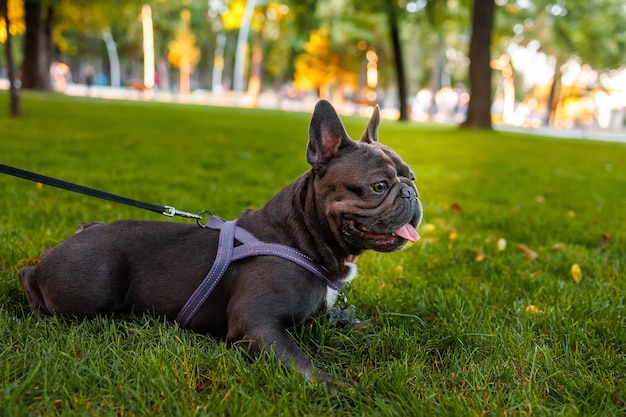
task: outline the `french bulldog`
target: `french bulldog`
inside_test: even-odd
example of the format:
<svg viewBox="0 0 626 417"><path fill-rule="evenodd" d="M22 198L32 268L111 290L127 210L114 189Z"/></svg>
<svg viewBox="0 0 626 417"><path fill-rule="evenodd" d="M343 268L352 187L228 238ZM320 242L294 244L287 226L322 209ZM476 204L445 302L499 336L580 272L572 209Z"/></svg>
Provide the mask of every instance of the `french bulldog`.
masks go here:
<svg viewBox="0 0 626 417"><path fill-rule="evenodd" d="M245 210L236 224L261 241L286 245L300 252L325 270L329 281L338 284L351 280L356 274L355 258L368 249L391 253L420 238L416 230L423 216L413 172L397 153L378 142L379 110L377 106L360 141L352 141L330 102L322 100L317 103L310 122L306 156L310 169L279 192L259 210ZM82 226L78 232L43 254L37 266L20 269L19 276L31 308L39 316L58 314L79 318L87 318L109 313L149 312L174 320L215 262L220 231L189 224L155 221L120 220L109 224L95 222ZM253 357L265 349L272 350L285 366L293 365L309 380L318 378L325 383L333 383L330 375L314 367L310 357L299 348L287 329L302 324L326 304L329 308L335 302L337 291L302 266L278 256L256 256L233 262L187 326L190 330L207 333L230 342L247 341L241 344Z"/></svg>

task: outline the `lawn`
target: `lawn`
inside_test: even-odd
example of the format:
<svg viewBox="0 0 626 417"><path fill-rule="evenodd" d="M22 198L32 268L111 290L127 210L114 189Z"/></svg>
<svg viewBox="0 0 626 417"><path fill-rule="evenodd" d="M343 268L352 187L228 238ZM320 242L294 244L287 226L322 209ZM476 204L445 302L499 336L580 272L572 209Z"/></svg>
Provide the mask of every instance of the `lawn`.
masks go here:
<svg viewBox="0 0 626 417"><path fill-rule="evenodd" d="M292 334L320 367L356 382L353 387L332 394L319 384L305 384L297 372L283 368L269 355L250 361L240 350L153 317L100 318L84 322L55 318L39 321L32 317L18 282L17 270L34 262L41 252L75 232L79 221L111 221L122 218L170 220L153 213L0 175L0 409L3 415L123 416L130 415L273 415L456 416L495 415L624 415L626 411L626 145L557 139L496 132L466 132L450 127L382 121L379 140L396 149L415 170L425 213L421 241L396 254L368 253L359 259L359 276L348 299L360 316L374 324L371 329L337 328L321 316ZM129 197L193 212L208 209L225 218L235 218L246 207L258 207L307 168L304 154L310 115L271 111L80 99L52 95L24 94L24 118L8 119L6 92L0 92L0 162ZM344 118L348 132L357 139L365 128L366 119Z"/></svg>

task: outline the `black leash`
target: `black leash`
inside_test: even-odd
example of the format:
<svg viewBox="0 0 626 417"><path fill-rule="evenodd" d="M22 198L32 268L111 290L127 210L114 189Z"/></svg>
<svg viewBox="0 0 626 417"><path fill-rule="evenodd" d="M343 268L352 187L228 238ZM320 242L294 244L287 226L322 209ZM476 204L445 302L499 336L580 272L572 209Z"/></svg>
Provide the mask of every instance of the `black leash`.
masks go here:
<svg viewBox="0 0 626 417"><path fill-rule="evenodd" d="M59 188L78 193L140 208L171 217L177 216L202 220L202 213L195 214L178 210L170 206L162 206L131 199L95 189L60 180L2 164L0 164L0 173L2 173Z"/></svg>

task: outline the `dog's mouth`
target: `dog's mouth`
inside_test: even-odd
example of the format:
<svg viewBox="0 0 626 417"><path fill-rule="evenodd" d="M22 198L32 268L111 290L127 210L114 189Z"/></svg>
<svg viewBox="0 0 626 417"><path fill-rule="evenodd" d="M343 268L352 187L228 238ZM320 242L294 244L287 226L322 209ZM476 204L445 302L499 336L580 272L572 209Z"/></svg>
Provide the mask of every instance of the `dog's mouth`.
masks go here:
<svg viewBox="0 0 626 417"><path fill-rule="evenodd" d="M414 242L420 239L420 237L414 226L409 222L390 232L381 232L375 231L372 227L368 227L360 223L354 219L344 219L343 224L343 233L345 238L352 244L358 246L365 246L366 248L384 252L396 250L404 246L409 241Z"/></svg>

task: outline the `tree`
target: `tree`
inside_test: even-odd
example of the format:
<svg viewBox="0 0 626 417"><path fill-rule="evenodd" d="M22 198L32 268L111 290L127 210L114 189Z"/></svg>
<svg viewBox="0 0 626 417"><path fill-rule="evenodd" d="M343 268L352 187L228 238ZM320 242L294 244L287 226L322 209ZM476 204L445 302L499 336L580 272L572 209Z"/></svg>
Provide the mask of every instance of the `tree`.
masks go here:
<svg viewBox="0 0 626 417"><path fill-rule="evenodd" d="M46 90L50 86L48 74L51 61L52 31L54 20L54 2L45 2L42 0L24 0L24 16L26 28L24 43L24 59L22 65L22 70L21 87L25 89Z"/></svg>
<svg viewBox="0 0 626 417"><path fill-rule="evenodd" d="M5 49L6 63L10 88L9 100L10 104L9 109L10 115L16 117L21 116L21 108L19 92L16 85L15 68L13 60L12 41L12 32L11 21L8 8L8 0L0 0L0 19L4 20L6 34L6 38L4 39Z"/></svg>
<svg viewBox="0 0 626 417"><path fill-rule="evenodd" d="M523 1L509 0L500 0L496 3L501 6L493 34L493 49L499 47L505 50L510 40L519 45L539 42L540 46L539 51L555 59L554 71L550 87L544 96L546 111L544 119L545 124L553 124L557 105L564 99L561 87L562 67L572 59L578 60L582 66L587 65L600 73L604 71L618 68L626 63L624 52L626 48L626 11L622 0L570 0L566 1L544 0Z"/></svg>
<svg viewBox="0 0 626 417"><path fill-rule="evenodd" d="M190 94L190 74L194 67L198 64L200 57L200 51L196 44L196 37L190 30L189 25L191 16L189 10L183 10L181 17L182 24L176 33L176 40L169 42L169 60L171 64L179 69L180 75L180 92L183 94Z"/></svg>
<svg viewBox="0 0 626 417"><path fill-rule="evenodd" d="M387 33L391 47L389 48L389 44L384 45L384 49L390 50L392 67L395 78L399 105L399 120L408 120L409 116L408 96L408 92L406 70L404 63L404 52L400 32L400 18L402 10L397 0L385 0L381 8L380 1L354 1L350 2L351 11L346 8L346 17L352 21L362 31L367 30L367 25L359 23L356 11L374 16L378 15L382 17ZM362 19L363 22L368 23L366 19ZM379 42L373 41L374 45Z"/></svg>
<svg viewBox="0 0 626 417"><path fill-rule="evenodd" d="M400 8L395 0L357 2L353 1L343 1L321 0L317 2L313 17L322 22L321 28L328 27L328 47L330 54L328 58L331 71L322 74L317 79L328 77L337 92L348 89L356 92L351 96L355 102L371 104L380 101L380 95L376 95L377 91L383 90L390 85L396 87L402 119L408 118L407 85L402 44L400 34ZM365 89L366 73L374 74L374 63L376 67L376 74L389 74L377 77L376 83L371 77ZM320 57L309 56L311 62ZM343 94L337 94L334 99L339 100ZM319 31L310 31L315 37ZM296 74L302 73L297 69ZM308 47L312 46L309 40ZM306 50L304 55L309 54Z"/></svg>
<svg viewBox="0 0 626 417"><path fill-rule="evenodd" d="M61 1L47 0L23 0L25 29L24 42L24 57L21 68L22 76L22 88L41 90L45 90L50 87L49 72L55 45L63 52L72 52L70 43L63 37L65 32L94 33L99 37L102 29L106 28L110 21L121 17L130 8L140 9L141 0L118 0L114 1L96 0L65 0Z"/></svg>
<svg viewBox="0 0 626 417"><path fill-rule="evenodd" d="M337 65L339 59L337 55L331 51L328 26L323 26L318 30L311 31L309 41L304 45L305 52L298 57L295 62L294 84L297 89L306 91L309 90L317 90L320 97L328 99L330 94L331 85L337 81L340 70Z"/></svg>
<svg viewBox="0 0 626 417"><path fill-rule="evenodd" d="M203 56L208 57L211 48L215 43L214 19L207 19L210 15L209 1L203 0L185 0L181 1L161 0L152 0L150 3L152 7L152 16L154 28L154 38L156 65L159 78L159 87L165 90L169 90L170 45L172 41L176 43L181 30L181 14L187 9L190 17L187 24L187 30L195 37L194 44L198 51L200 60L196 64L202 71L205 67L200 66L204 64L208 65L208 59L202 60ZM137 43L140 28L136 25L135 36L128 36L126 42L130 46ZM200 85L205 81L203 88L207 86L210 78L205 72L201 72L199 79ZM127 31L122 30L119 35L126 36Z"/></svg>
<svg viewBox="0 0 626 417"><path fill-rule="evenodd" d="M474 0L472 18L472 33L469 51L470 64L469 69L469 80L470 98L466 120L462 123L462 127L477 129L491 129L491 80L490 53L494 16L495 0Z"/></svg>
<svg viewBox="0 0 626 417"><path fill-rule="evenodd" d="M573 56L577 56L583 64L587 64L599 72L617 68L626 63L624 52L626 48L626 15L623 0L596 0L592 2L581 0L575 0L560 4L545 4L548 14L543 23L552 30L547 31L551 36L549 44L547 39L543 39L543 50L548 49L557 59L553 81L550 89L548 123L554 123L556 109L559 102L560 91L561 68L564 63Z"/></svg>
<svg viewBox="0 0 626 417"><path fill-rule="evenodd" d="M409 119L408 106L407 87L404 64L404 60L399 31L397 8L396 0L386 0L388 22L394 59L394 67L396 71L396 77L398 85L399 106L400 114L399 119L404 121Z"/></svg>

